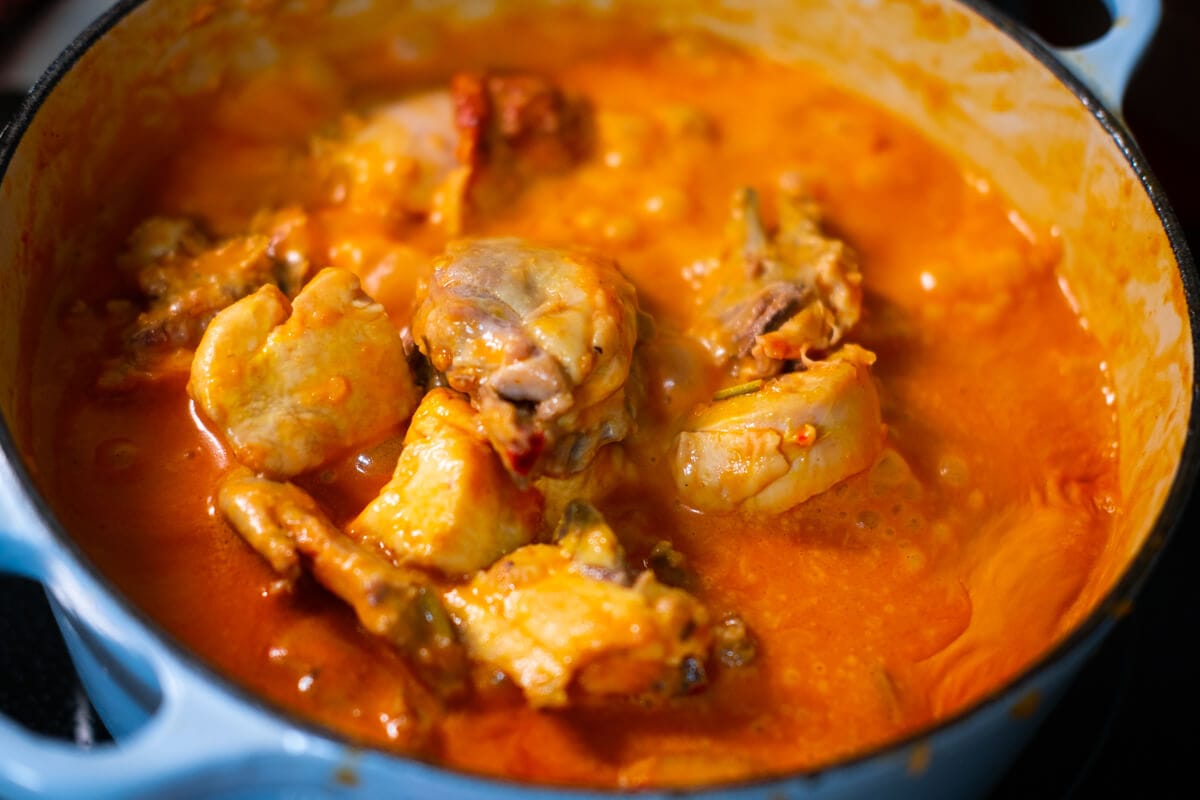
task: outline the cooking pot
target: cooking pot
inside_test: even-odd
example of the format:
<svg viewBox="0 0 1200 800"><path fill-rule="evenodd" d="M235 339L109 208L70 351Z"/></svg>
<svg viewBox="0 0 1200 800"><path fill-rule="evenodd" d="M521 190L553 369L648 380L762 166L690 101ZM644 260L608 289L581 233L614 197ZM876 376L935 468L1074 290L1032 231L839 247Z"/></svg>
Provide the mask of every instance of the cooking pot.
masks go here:
<svg viewBox="0 0 1200 800"><path fill-rule="evenodd" d="M31 390L38 324L49 316L54 285L87 254L110 246L156 156L179 134L185 110L204 109L224 80L267 67L280 52L277 35L304 33L302 45L320 56L386 41L397 54L397 70L426 43L433 18L450 37L481 17L536 7L541 25L580 11L550 0L515 3L439 0L403 4L344 0L307 4L128 0L119 3L74 43L38 83L0 142L0 566L43 583L86 690L117 743L85 752L36 736L0 716L0 796L262 795L321 796L347 793L455 797L599 796L472 777L347 743L329 730L289 717L210 670L121 595L78 549L37 490ZM967 797L991 787L1138 590L1186 501L1197 466L1195 352L1198 291L1194 268L1173 215L1135 143L1115 114L1123 87L1158 22L1157 1L1106 0L1117 22L1102 40L1076 51L1054 51L987 8L963 0L765 0L747 8L742 2L596 2L593 13L632 13L640 24L705 29L783 61L807 64L901 116L972 169L987 175L1031 221L1058 230L1064 247L1059 269L1064 289L1107 355L1119 417L1121 493L1126 507L1084 594L1095 610L1024 673L971 706L912 735L818 771L696 791L704 797Z"/></svg>

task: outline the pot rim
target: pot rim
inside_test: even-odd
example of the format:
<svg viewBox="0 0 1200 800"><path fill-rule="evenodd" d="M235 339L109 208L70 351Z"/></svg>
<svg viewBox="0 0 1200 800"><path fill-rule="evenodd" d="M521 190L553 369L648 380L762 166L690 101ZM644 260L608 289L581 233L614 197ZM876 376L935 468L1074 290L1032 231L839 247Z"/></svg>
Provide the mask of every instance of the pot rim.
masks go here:
<svg viewBox="0 0 1200 800"><path fill-rule="evenodd" d="M1187 433L1172 484L1151 530L1116 582L1079 624L1018 674L960 710L897 739L891 739L823 766L707 785L671 794L697 795L728 789L770 788L784 782L810 781L849 771L868 762L896 756L925 743L972 717L1022 692L1107 625L1124 617L1171 537L1189 501L1200 467L1200 382L1193 376ZM34 483L4 417L0 413L0 451L10 464L22 491L57 545L82 569L105 590L123 611L139 622L155 641L232 697L276 721L341 745L409 763L419 763L444 775L533 791L544 790L594 795L597 790L521 782L505 778L468 773L425 762L376 746L354 741L330 727L290 712L246 689L201 658L123 594L87 556L63 527ZM983 0L950 0L974 13L1022 47L1076 96L1118 147L1150 198L1176 259L1187 305L1195 370L1200 348L1200 276L1177 218L1144 155L1125 126L1059 58L1045 41ZM0 132L0 183L5 176L12 157L38 111L86 51L147 0L118 0L88 27L50 65L24 97L15 115ZM632 794L662 791L648 788Z"/></svg>

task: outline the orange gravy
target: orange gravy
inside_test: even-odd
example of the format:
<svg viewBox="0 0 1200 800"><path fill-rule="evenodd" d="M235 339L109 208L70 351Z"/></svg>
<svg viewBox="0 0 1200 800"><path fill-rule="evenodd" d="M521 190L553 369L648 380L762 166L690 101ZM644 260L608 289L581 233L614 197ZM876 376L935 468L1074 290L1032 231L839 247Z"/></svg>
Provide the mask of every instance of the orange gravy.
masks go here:
<svg viewBox="0 0 1200 800"><path fill-rule="evenodd" d="M617 258L659 331L643 353L648 400L641 428L627 447L642 476L599 505L637 562L655 540L669 538L699 577L695 593L716 613L739 612L759 640L759 659L747 668L714 670L707 691L647 708L626 700L561 711L531 710L505 680L486 680L470 701L445 707L420 686L397 654L359 629L351 611L310 583L291 593L271 592L271 570L214 512L211 496L231 457L193 415L181 381L115 398L88 389L108 351L96 344L106 333L66 311L43 348L39 429L51 431L55 465L39 477L67 529L120 588L198 656L255 693L355 740L475 772L541 782L613 786L691 783L819 766L929 724L993 690L1034 659L1086 611L1076 600L1108 536L1117 504L1115 410L1106 402L1102 355L1065 301L1054 272L1057 244L1024 224L1003 198L896 118L815 75L686 38L563 60L552 79L604 112L595 157L569 174L541 179L472 232L593 246ZM682 335L693 317L689 266L720 253L731 193L742 185L770 189L785 171L801 174L825 210L827 226L859 251L867 297L865 319L849 337L874 351L889 448L878 465L779 517L695 513L678 502L667 459L676 420L714 390L716 377ZM242 136L197 131L163 170L149 211L197 216L224 234L244 230L254 209L290 201L322 219L327 263L352 268L400 326L407 323L418 262L442 249L438 234L343 209L321 194L319 152L297 143ZM352 456L303 482L342 523L381 485L391 465L361 474ZM672 134L693 124L710 126L696 135ZM402 258L383 258L400 243L410 248Z"/></svg>

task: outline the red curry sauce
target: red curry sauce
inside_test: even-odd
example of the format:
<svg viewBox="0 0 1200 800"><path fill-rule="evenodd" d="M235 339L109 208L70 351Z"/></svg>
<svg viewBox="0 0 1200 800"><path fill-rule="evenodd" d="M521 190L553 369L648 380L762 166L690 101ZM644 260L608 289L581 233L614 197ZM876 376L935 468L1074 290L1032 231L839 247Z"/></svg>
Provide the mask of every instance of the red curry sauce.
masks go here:
<svg viewBox="0 0 1200 800"><path fill-rule="evenodd" d="M350 611L312 583L278 594L269 567L214 513L212 493L231 457L192 411L181 381L114 397L91 390L110 334L88 308L111 287L74 290L90 302L66 306L42 363L59 365L37 387L56 467L40 478L67 528L120 588L204 660L261 696L363 742L468 770L522 780L600 786L688 783L818 766L928 724L988 692L1026 665L1082 615L1075 600L1107 538L1117 504L1115 410L1107 402L1102 357L1056 284L1054 238L1027 227L1001 196L895 118L816 76L695 40L681 39L566 61L553 79L603 112L597 153L579 169L538 181L473 232L593 246L616 257L663 334L645 348L649 409L635 440L640 477L599 505L635 559L660 537L671 540L698 578L696 593L715 612L737 610L758 638L759 656L750 667L714 671L707 691L650 708L623 701L561 711L531 710L508 682L480 674L472 700L446 708L417 683L399 655L361 631ZM874 351L889 448L875 467L778 517L696 513L679 504L665 459L675 420L716 389L716 375L679 335L692 319L688 267L719 252L731 193L740 186L771 186L782 172L801 173L823 207L828 225L859 252L867 297L865 318L850 338ZM219 232L236 233L258 208L297 203L321 219L328 263L352 268L399 325L406 325L417 269L445 244L433 230L351 210L328 196L320 150L285 131L278 140L232 135L219 116L213 131L198 131L163 171L150 211L199 217ZM352 518L389 475L386 448L352 456L301 482L325 503L336 523ZM254 96L285 111L298 94L284 78ZM343 109L309 100L331 124ZM220 114L245 113L236 97Z"/></svg>

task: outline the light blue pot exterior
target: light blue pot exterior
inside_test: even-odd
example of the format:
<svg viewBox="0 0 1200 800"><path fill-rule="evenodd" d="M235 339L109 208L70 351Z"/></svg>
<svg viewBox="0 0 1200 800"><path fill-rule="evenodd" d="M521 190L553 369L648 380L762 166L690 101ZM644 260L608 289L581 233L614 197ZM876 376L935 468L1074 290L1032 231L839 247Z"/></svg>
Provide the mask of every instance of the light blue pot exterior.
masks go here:
<svg viewBox="0 0 1200 800"><path fill-rule="evenodd" d="M0 715L0 796L12 798L200 797L310 797L357 796L504 799L512 798L607 797L612 794L546 789L471 777L342 742L332 734L286 716L240 690L193 659L119 595L70 542L55 531L51 512L33 489L7 428L0 427L0 570L32 578L44 586L87 693L118 742L84 752L62 742L38 737ZM984 793L1003 774L1073 677L1115 623L1098 611L1085 627L1023 677L989 699L922 734L820 772L688 794L706 798L966 798ZM1073 85L1084 102L1095 105L1097 96L1114 105L1160 18L1158 1L1105 0L1121 23L1102 41L1064 56L1095 94ZM1173 514L1186 495L1193 468L1185 465L1172 495ZM17 129L0 146L0 176L22 133ZM52 91L54 76L43 80L28 106L36 109ZM92 33L96 35L138 4L126 1ZM65 73L83 47L50 70ZM1027 39L1024 44L1044 59L1048 52ZM1099 111L1102 124L1115 122ZM675 797L675 792L646 797Z"/></svg>

